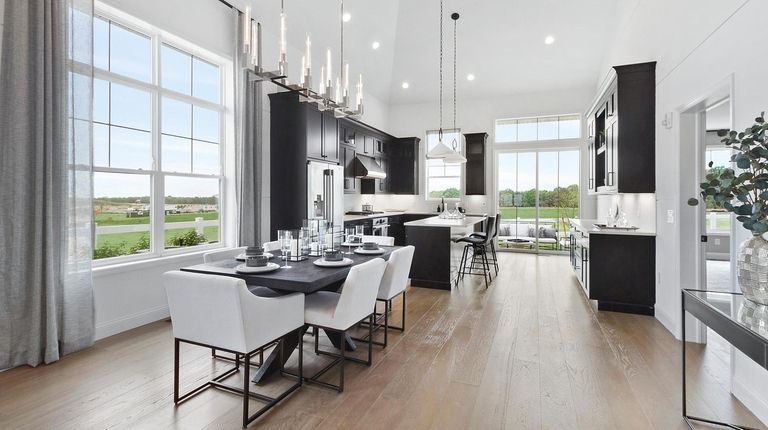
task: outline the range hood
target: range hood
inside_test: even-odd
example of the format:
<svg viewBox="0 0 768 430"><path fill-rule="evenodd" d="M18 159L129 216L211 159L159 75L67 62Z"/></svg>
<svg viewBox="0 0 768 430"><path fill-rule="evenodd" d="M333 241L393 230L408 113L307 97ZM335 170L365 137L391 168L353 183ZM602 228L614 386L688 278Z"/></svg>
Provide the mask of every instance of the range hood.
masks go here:
<svg viewBox="0 0 768 430"><path fill-rule="evenodd" d="M386 178L386 174L380 165L372 157L357 155L354 161L354 175L356 178L369 179L382 179Z"/></svg>

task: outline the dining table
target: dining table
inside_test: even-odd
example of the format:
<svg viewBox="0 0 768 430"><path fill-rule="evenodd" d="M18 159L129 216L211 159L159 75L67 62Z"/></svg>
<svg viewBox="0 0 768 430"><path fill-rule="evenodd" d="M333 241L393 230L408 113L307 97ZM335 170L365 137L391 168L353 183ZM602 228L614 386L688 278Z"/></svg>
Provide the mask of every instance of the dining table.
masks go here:
<svg viewBox="0 0 768 430"><path fill-rule="evenodd" d="M342 285L352 267L375 258L387 260L393 251L402 247L396 246L380 246L384 253L377 255L360 254L356 253L344 254L344 257L352 260L352 265L337 267L322 267L313 263L322 257L309 257L300 261L288 261L286 267L280 251L272 252L274 261L282 266L272 272L252 273L242 273L237 271L237 266L245 263L234 259L229 259L183 267L180 271L212 275L227 276L243 279L248 286L261 286L269 288L279 293L296 293L311 294L318 291L337 291ZM279 371L295 350L301 340L295 331L280 339L277 345L263 361L252 380L258 384ZM336 348L340 348L343 340L346 344L346 351L353 351L357 348L350 335L343 338L335 333L325 333ZM305 326L302 335L309 327Z"/></svg>

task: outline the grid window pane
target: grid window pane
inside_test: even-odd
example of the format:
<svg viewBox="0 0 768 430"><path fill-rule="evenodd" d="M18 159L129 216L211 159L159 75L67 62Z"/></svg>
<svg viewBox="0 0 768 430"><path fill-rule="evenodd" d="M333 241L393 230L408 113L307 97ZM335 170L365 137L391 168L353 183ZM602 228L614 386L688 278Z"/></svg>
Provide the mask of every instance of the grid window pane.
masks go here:
<svg viewBox="0 0 768 430"><path fill-rule="evenodd" d="M569 116L563 116L559 117L559 138L562 139L581 138L581 121L579 115L571 115Z"/></svg>
<svg viewBox="0 0 768 430"><path fill-rule="evenodd" d="M165 202L164 206L165 218L165 248L172 248L186 247L209 243L219 242L219 178L195 178L167 176L165 182Z"/></svg>
<svg viewBox="0 0 768 430"><path fill-rule="evenodd" d="M109 167L109 127L103 124L93 123L93 160L94 166Z"/></svg>
<svg viewBox="0 0 768 430"><path fill-rule="evenodd" d="M161 80L163 88L189 95L192 93L192 57L176 49L164 44L161 49Z"/></svg>
<svg viewBox="0 0 768 430"><path fill-rule="evenodd" d="M206 140L204 141L219 143L219 113L215 111L195 106L193 108L193 138L199 140Z"/></svg>
<svg viewBox="0 0 768 430"><path fill-rule="evenodd" d="M193 96L216 103L220 103L220 76L219 67L194 57L193 62Z"/></svg>
<svg viewBox="0 0 768 430"><path fill-rule="evenodd" d="M94 67L109 71L109 22L99 17L94 17L93 52L93 62Z"/></svg>
<svg viewBox="0 0 768 430"><path fill-rule="evenodd" d="M517 121L517 125L518 141L533 141L537 140L537 118L530 118L528 119L521 119Z"/></svg>
<svg viewBox="0 0 768 430"><path fill-rule="evenodd" d="M93 176L94 198L93 204L96 241L94 245L94 259L112 258L127 255L145 253L149 251L151 238L150 207L150 175L95 172Z"/></svg>
<svg viewBox="0 0 768 430"><path fill-rule="evenodd" d="M145 82L151 82L151 43L150 38L116 24L112 23L110 27L110 36L109 40L110 50L110 70L115 73Z"/></svg>
<svg viewBox="0 0 768 430"><path fill-rule="evenodd" d="M461 193L461 166L457 165L446 165L441 159L426 159L427 181L427 197L436 199L445 198L459 198ZM460 130L444 130L443 135L443 143L451 149L455 139L457 149L461 152L461 135ZM427 153L439 143L439 131L427 131Z"/></svg>
<svg viewBox="0 0 768 430"><path fill-rule="evenodd" d="M167 134L190 138L192 137L192 104L182 102L168 98L163 98L162 103L162 133Z"/></svg>
<svg viewBox="0 0 768 430"><path fill-rule="evenodd" d="M109 109L110 85L108 81L96 79L94 81L93 118L93 121L100 122L105 124L109 123Z"/></svg>
<svg viewBox="0 0 768 430"><path fill-rule="evenodd" d="M219 145L195 140L193 143L193 173L200 174L220 174Z"/></svg>
<svg viewBox="0 0 768 430"><path fill-rule="evenodd" d="M542 118L538 118L537 127L537 140L554 140L558 139L558 117L544 117Z"/></svg>
<svg viewBox="0 0 768 430"><path fill-rule="evenodd" d="M168 172L191 173L192 153L192 144L191 139L174 137L175 136L163 135L161 144L162 148L162 170Z"/></svg>
<svg viewBox="0 0 768 430"><path fill-rule="evenodd" d="M151 132L140 131L112 126L110 129L111 136L110 141L110 166L113 167L139 169L147 170L152 168L152 153Z"/></svg>
<svg viewBox="0 0 768 430"><path fill-rule="evenodd" d="M151 131L151 97L149 92L140 90L114 83L111 83L110 110L110 124L117 125L147 131Z"/></svg>
<svg viewBox="0 0 768 430"><path fill-rule="evenodd" d="M517 142L517 120L501 120L497 122L495 130L495 138L496 142L500 143L509 142Z"/></svg>

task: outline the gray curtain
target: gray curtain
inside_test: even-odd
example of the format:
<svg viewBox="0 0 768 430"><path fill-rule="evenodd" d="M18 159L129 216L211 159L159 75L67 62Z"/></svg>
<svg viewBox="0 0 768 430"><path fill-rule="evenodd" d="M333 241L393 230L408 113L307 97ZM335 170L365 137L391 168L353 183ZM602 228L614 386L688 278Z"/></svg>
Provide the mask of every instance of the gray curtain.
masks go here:
<svg viewBox="0 0 768 430"><path fill-rule="evenodd" d="M263 157L262 144L263 140L262 119L262 83L253 79L255 75L251 72L246 54L243 50L243 42L242 16L236 9L232 9L233 27L236 33L234 38L236 45L234 52L236 52L234 68L235 96L235 140L237 165L236 170L236 182L238 213L238 239L241 246L258 244L270 239L261 237L261 225L262 221L261 206L262 193L261 164Z"/></svg>
<svg viewBox="0 0 768 430"><path fill-rule="evenodd" d="M92 95L92 0L6 0L0 76L0 185L0 306L0 369L26 364L33 366L58 360L60 356L92 345L94 336L94 310L91 275L91 117Z"/></svg>

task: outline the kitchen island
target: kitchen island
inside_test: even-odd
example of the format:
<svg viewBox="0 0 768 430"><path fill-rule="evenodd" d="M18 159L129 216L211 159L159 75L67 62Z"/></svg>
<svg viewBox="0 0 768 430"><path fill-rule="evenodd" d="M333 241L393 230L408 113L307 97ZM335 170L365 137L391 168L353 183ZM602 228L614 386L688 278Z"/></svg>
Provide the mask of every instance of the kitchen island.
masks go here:
<svg viewBox="0 0 768 430"><path fill-rule="evenodd" d="M406 239L406 244L415 246L415 251L410 275L411 286L450 290L455 273L453 253L456 246L451 239L451 229L481 231L483 222L487 219L483 216L467 216L461 219L445 219L435 216L404 223Z"/></svg>

